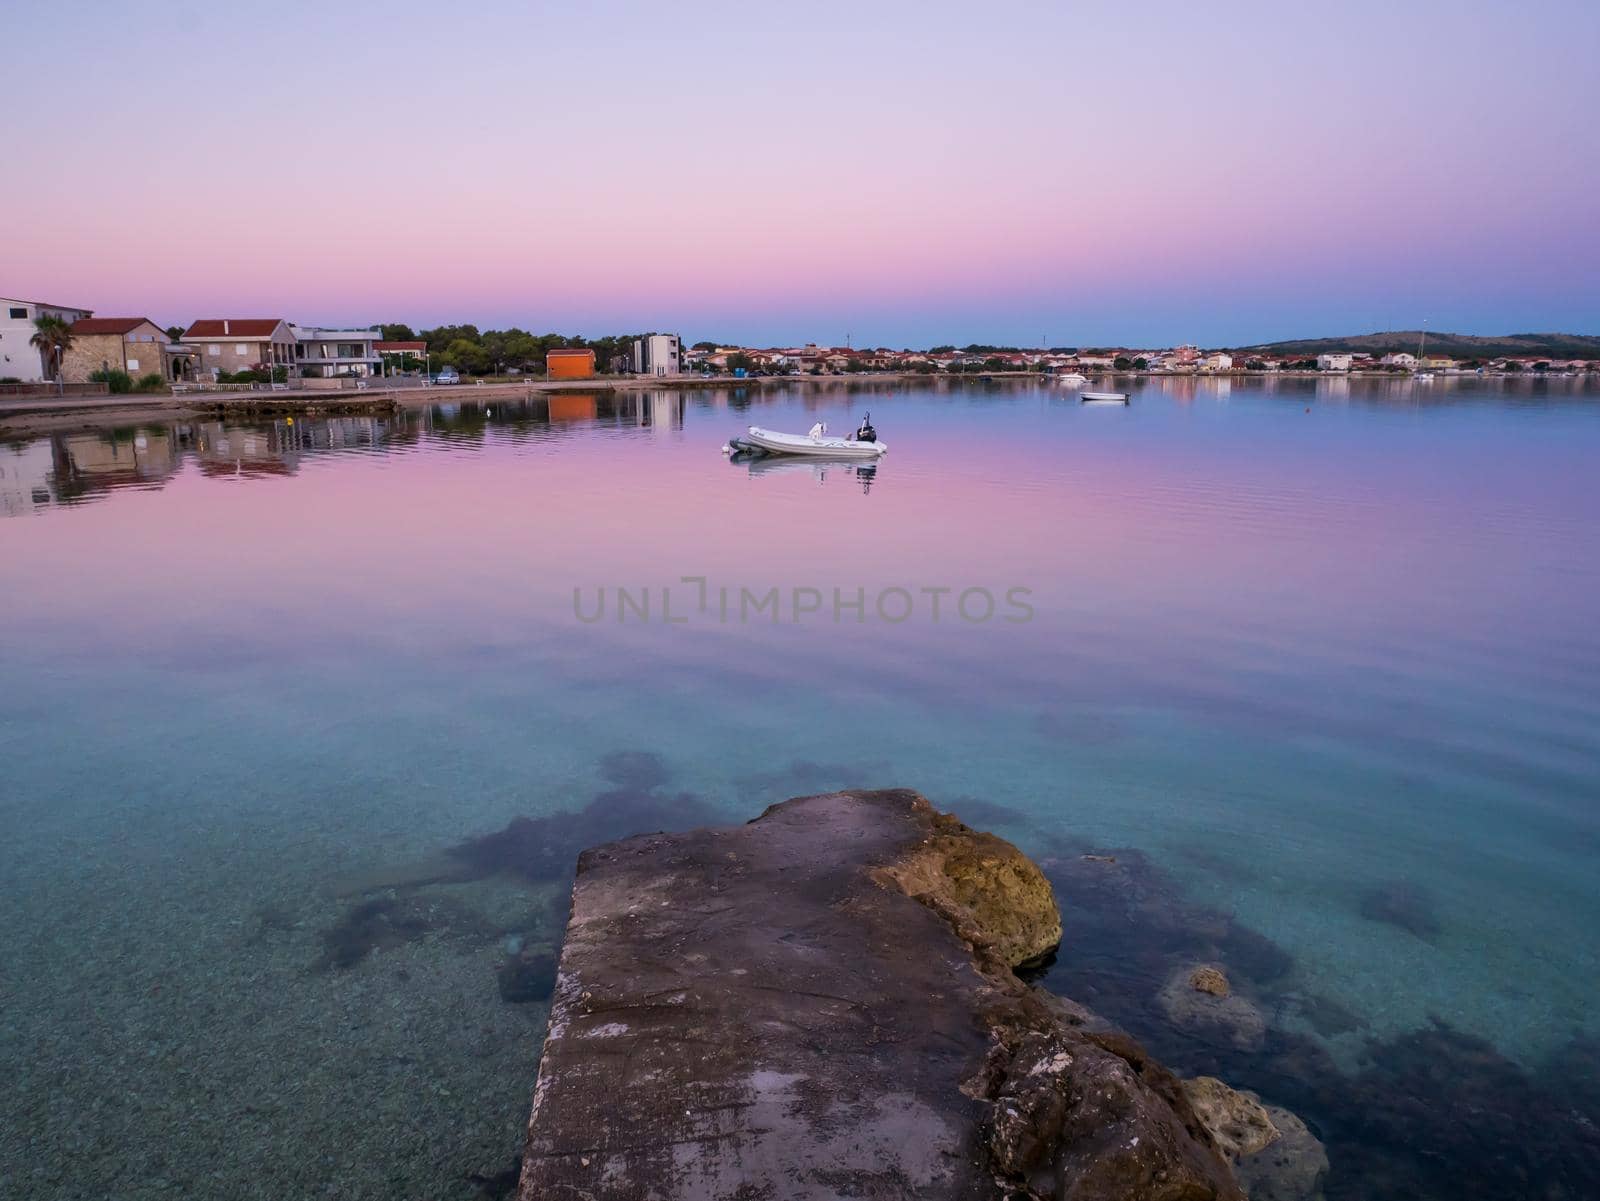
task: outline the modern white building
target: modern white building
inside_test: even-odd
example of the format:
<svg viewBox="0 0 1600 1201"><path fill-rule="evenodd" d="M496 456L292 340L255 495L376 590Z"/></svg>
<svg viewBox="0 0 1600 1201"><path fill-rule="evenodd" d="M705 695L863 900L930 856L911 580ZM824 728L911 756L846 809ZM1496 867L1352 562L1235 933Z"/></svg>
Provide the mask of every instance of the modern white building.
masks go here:
<svg viewBox="0 0 1600 1201"><path fill-rule="evenodd" d="M632 351L632 368L634 373L656 376L679 375L682 370L682 356L681 339L676 335L653 334L634 341Z"/></svg>
<svg viewBox="0 0 1600 1201"><path fill-rule="evenodd" d="M1354 355L1350 354L1325 353L1317 356L1317 367L1319 371L1340 372L1349 372L1352 368Z"/></svg>
<svg viewBox="0 0 1600 1201"><path fill-rule="evenodd" d="M1206 356L1204 362L1207 370L1215 372L1231 371L1235 362L1232 355L1224 352L1215 352Z"/></svg>
<svg viewBox="0 0 1600 1201"><path fill-rule="evenodd" d="M1414 355L1403 352L1384 354L1380 361L1382 365L1414 370L1418 362Z"/></svg>
<svg viewBox="0 0 1600 1201"><path fill-rule="evenodd" d="M70 324L92 316L92 310L61 306L30 300L0 298L0 380L17 380L25 383L40 382L50 378L42 351L30 343L37 330L34 323L38 317L55 316Z"/></svg>
<svg viewBox="0 0 1600 1201"><path fill-rule="evenodd" d="M382 356L375 349L374 343L382 339L381 331L374 329L333 329L317 327L305 327L291 324L290 328L295 340L295 363L304 377L373 376L381 374Z"/></svg>

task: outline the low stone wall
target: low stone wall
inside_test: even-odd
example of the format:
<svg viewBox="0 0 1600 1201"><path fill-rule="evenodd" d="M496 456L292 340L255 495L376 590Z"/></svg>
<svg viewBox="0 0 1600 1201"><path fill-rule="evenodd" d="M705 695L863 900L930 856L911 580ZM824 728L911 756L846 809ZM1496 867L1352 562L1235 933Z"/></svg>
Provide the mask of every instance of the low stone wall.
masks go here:
<svg viewBox="0 0 1600 1201"><path fill-rule="evenodd" d="M106 383L71 383L61 386L46 382L34 382L17 384L0 384L0 396L41 397L63 396L74 397L105 395L110 391Z"/></svg>

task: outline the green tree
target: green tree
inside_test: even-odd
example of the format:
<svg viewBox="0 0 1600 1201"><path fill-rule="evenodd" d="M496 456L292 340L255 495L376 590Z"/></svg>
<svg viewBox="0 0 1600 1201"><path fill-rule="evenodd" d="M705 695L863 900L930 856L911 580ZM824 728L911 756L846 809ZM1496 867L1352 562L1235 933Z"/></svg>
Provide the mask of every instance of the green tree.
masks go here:
<svg viewBox="0 0 1600 1201"><path fill-rule="evenodd" d="M438 355L441 366L455 366L459 371L471 374L482 374L488 369L489 359L482 346L475 340L459 337L447 344Z"/></svg>
<svg viewBox="0 0 1600 1201"><path fill-rule="evenodd" d="M383 341L410 341L417 340L415 334L410 326L402 323L387 323L379 325Z"/></svg>
<svg viewBox="0 0 1600 1201"><path fill-rule="evenodd" d="M520 330L514 330L507 333L503 348L506 366L525 371L537 369L542 363L543 354L537 339L530 333Z"/></svg>
<svg viewBox="0 0 1600 1201"><path fill-rule="evenodd" d="M715 342L705 341L701 341L693 344L692 349L698 351L714 351L720 348L720 344Z"/></svg>
<svg viewBox="0 0 1600 1201"><path fill-rule="evenodd" d="M755 367L755 361L749 356L741 351L728 355L727 362L727 367L731 370L745 369L747 372Z"/></svg>
<svg viewBox="0 0 1600 1201"><path fill-rule="evenodd" d="M174 325L175 326L166 327L165 332L171 342L180 342L185 332L185 327Z"/></svg>
<svg viewBox="0 0 1600 1201"><path fill-rule="evenodd" d="M1115 370L1124 372L1132 369L1134 365L1133 360L1127 356L1119 355L1114 358L1113 362L1113 366Z"/></svg>
<svg viewBox="0 0 1600 1201"><path fill-rule="evenodd" d="M38 317L34 320L35 332L30 339L30 345L38 349L46 360L48 374L52 379L59 374L62 357L71 344L72 340L68 324L60 317L47 315Z"/></svg>
<svg viewBox="0 0 1600 1201"><path fill-rule="evenodd" d="M480 343L481 337L477 326L470 324L441 326L434 329L421 331L420 337L427 343L429 351L435 355L441 354L454 342L464 340L475 346Z"/></svg>
<svg viewBox="0 0 1600 1201"><path fill-rule="evenodd" d="M507 332L490 330L483 333L479 343L487 369L499 373L508 362L507 348L510 336Z"/></svg>
<svg viewBox="0 0 1600 1201"><path fill-rule="evenodd" d="M1143 371L1149 369L1149 362L1147 358L1143 357L1134 358L1133 364L1133 368L1139 371Z"/></svg>

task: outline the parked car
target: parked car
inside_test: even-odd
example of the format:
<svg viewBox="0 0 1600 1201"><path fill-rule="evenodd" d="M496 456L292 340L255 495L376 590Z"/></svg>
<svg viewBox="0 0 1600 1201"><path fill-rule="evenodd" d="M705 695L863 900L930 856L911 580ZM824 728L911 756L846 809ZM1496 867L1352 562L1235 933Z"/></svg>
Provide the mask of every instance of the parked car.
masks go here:
<svg viewBox="0 0 1600 1201"><path fill-rule="evenodd" d="M446 367L439 372L435 379L435 384L450 384L452 385L461 383L461 378L458 371L452 367Z"/></svg>

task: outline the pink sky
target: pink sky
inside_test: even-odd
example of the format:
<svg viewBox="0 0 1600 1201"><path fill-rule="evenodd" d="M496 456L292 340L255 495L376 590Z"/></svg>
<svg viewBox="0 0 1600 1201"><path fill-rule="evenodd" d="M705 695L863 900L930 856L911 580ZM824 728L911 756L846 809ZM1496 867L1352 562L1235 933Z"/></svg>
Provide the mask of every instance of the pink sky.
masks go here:
<svg viewBox="0 0 1600 1201"><path fill-rule="evenodd" d="M1592 119L1600 94L1590 56L1600 34L1594 5L1543 0L1509 24L1488 5L1429 3L1298 9L1249 1L1214 9L1176 3L994 6L914 5L785 7L781 15L704 2L673 10L600 3L579 13L486 2L465 15L417 4L281 5L279 22L213 8L166 10L155 23L98 4L27 10L11 18L31 52L13 73L21 92L51 96L51 128L14 146L0 209L8 235L0 286L11 294L182 323L203 316L281 315L303 322L460 321L593 333L666 327L691 337L926 345L937 341L1222 343L1380 328L1594 331L1600 296L1600 238L1591 211L1600 165ZM90 53L77 31L85 22L116 26L123 54Z"/></svg>

